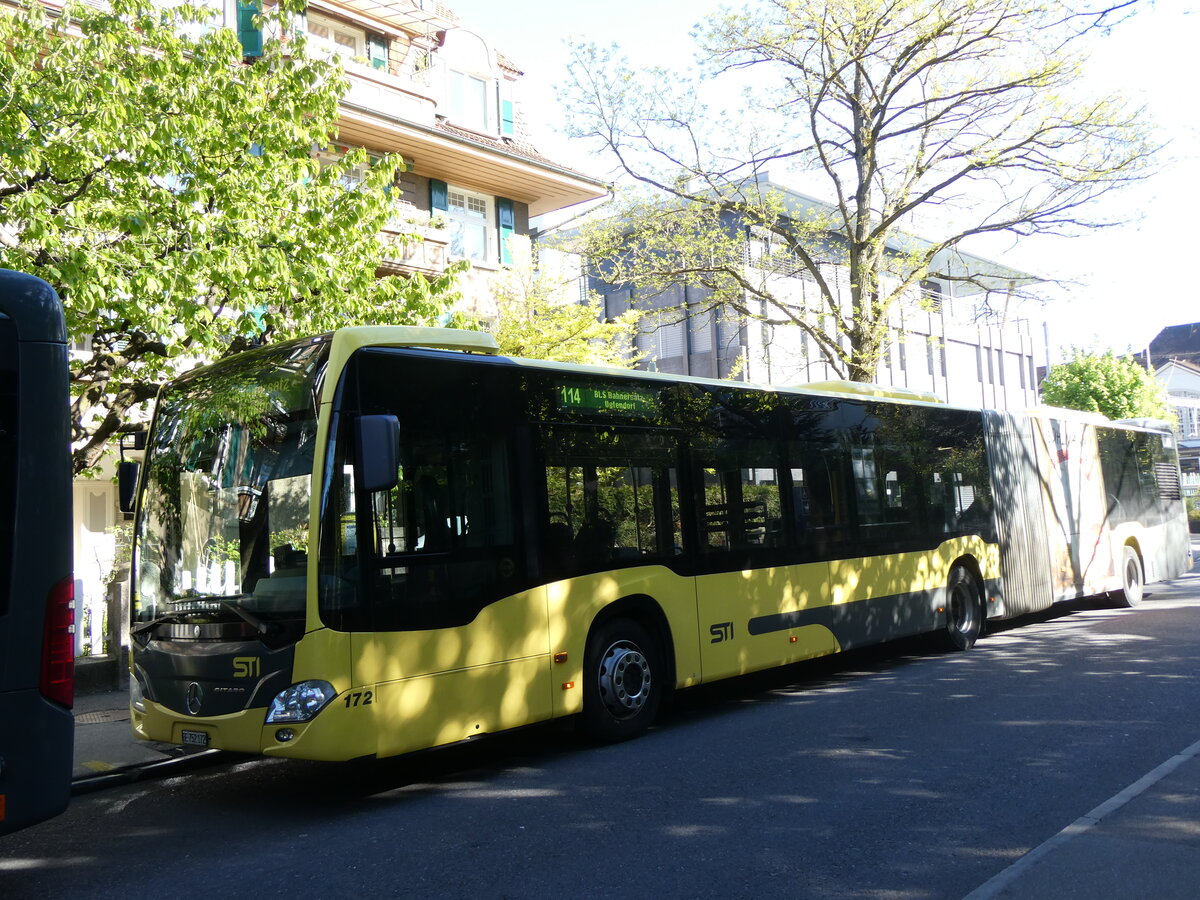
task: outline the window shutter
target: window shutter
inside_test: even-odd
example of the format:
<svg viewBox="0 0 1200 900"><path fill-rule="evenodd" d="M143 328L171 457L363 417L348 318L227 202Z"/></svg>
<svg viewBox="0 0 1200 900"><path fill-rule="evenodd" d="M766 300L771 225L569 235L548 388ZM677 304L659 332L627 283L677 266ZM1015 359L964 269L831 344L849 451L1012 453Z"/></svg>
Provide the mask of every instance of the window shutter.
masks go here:
<svg viewBox="0 0 1200 900"><path fill-rule="evenodd" d="M502 264L512 264L511 239L515 231L515 221L514 204L512 200L496 197L496 203L500 258Z"/></svg>
<svg viewBox="0 0 1200 900"><path fill-rule="evenodd" d="M254 19L261 14L261 7L260 0L238 0L237 7L237 29L238 37L243 49L243 57L261 57L263 53L263 39L261 29L255 26Z"/></svg>
<svg viewBox="0 0 1200 900"><path fill-rule="evenodd" d="M511 100L502 100L500 103L501 115L501 134L504 136L513 136L515 132L514 105Z"/></svg>
<svg viewBox="0 0 1200 900"><path fill-rule="evenodd" d="M434 210L447 211L449 207L448 200L448 186L446 182L434 179L430 179L429 183L430 199L430 209Z"/></svg>
<svg viewBox="0 0 1200 900"><path fill-rule="evenodd" d="M269 311L267 304L259 304L247 308L247 314L254 322L260 332L265 331L266 325L266 316Z"/></svg>
<svg viewBox="0 0 1200 900"><path fill-rule="evenodd" d="M388 55L386 38L377 34L368 34L367 38L368 50L368 56L371 66L376 69L387 70Z"/></svg>

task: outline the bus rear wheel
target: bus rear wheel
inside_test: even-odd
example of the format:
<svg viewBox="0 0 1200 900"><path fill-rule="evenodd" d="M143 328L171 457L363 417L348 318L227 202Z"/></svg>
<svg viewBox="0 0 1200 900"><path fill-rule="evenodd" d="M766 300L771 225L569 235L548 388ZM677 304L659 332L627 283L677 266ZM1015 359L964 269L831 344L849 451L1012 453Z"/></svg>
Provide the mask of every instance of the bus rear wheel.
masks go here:
<svg viewBox="0 0 1200 900"><path fill-rule="evenodd" d="M1122 589L1114 593L1114 598L1121 607L1132 608L1141 604L1144 596L1144 574L1140 558L1135 548L1126 544L1123 549L1122 572Z"/></svg>
<svg viewBox="0 0 1200 900"><path fill-rule="evenodd" d="M982 594L978 581L965 566L953 566L948 580L946 604L946 621L943 642L947 649L963 651L971 648L979 637L983 628L984 611Z"/></svg>
<svg viewBox="0 0 1200 900"><path fill-rule="evenodd" d="M663 696L665 675L657 643L641 625L629 619L614 619L601 625L590 636L585 655L583 724L588 734L596 740L607 742L621 741L641 735L654 720Z"/></svg>

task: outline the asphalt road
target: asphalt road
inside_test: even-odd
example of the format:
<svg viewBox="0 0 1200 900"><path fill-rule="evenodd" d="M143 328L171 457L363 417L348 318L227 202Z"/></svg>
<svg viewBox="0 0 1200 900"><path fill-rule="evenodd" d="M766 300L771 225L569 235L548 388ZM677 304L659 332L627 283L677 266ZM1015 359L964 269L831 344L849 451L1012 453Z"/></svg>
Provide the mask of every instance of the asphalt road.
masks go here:
<svg viewBox="0 0 1200 900"><path fill-rule="evenodd" d="M915 640L749 677L682 695L660 725L641 740L609 747L591 747L557 724L402 759L342 766L253 759L159 782L130 785L75 798L65 815L0 842L0 898L76 895L92 898L186 897L714 897L961 898L1018 858L1200 737L1200 576L1190 575L1169 587L1157 586L1136 612L1077 603L990 634L967 654L943 654Z"/></svg>

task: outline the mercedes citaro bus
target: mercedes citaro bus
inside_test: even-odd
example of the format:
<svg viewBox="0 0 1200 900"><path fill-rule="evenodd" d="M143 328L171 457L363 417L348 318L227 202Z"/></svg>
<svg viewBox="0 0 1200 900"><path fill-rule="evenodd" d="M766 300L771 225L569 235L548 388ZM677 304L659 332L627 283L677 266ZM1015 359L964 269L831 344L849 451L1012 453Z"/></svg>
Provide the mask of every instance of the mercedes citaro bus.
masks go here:
<svg viewBox="0 0 1200 900"><path fill-rule="evenodd" d="M1174 577L1191 566L1176 450L1169 430L1058 410L1015 413L951 407L923 396L843 383L780 388L501 357L488 335L442 329L368 326L249 352L188 374L162 390L142 466L134 554L131 666L133 730L147 740L323 761L393 755L568 715L601 740L623 739L646 730L670 691L908 635L934 632L951 648L971 648L987 621L1039 610L1069 598L1110 593L1130 607L1141 601L1144 582Z"/></svg>

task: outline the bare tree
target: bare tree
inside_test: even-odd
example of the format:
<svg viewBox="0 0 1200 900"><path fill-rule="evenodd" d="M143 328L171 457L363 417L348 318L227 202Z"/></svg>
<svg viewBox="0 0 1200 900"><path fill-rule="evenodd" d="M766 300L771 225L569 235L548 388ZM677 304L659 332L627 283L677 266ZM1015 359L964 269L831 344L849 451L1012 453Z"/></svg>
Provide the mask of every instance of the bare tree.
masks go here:
<svg viewBox="0 0 1200 900"><path fill-rule="evenodd" d="M578 44L564 98L575 111L573 134L600 140L631 187L614 214L584 231L584 248L608 279L652 293L683 282L708 289L708 304L774 324L792 323L806 331L841 378L871 380L887 344L892 308L933 273L990 291L1002 287L994 275L944 265L972 235L1068 234L1108 224L1091 213L1093 201L1122 185L1146 176L1153 151L1141 113L1116 96L1087 96L1080 78L1090 41L1128 15L1133 2L1085 6L1063 0L763 0L698 27L702 74L697 79L658 69L635 71L612 51ZM827 203L777 189L767 173L801 173ZM707 107L700 99L715 89L725 108ZM738 101L720 88L731 81L743 88ZM928 241L912 237L916 227L939 235ZM806 276L803 297L794 288L797 272Z"/></svg>

